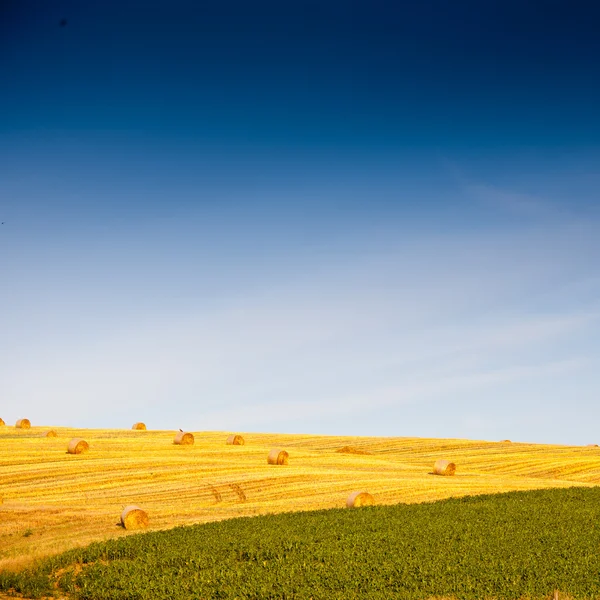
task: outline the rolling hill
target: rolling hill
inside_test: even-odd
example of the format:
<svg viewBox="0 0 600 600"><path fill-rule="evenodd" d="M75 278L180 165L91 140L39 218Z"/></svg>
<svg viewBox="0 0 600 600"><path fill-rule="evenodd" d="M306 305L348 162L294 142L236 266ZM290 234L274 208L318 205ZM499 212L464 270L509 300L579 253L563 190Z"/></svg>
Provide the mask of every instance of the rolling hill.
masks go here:
<svg viewBox="0 0 600 600"><path fill-rule="evenodd" d="M229 446L224 443L230 432L194 432L195 445L178 447L172 443L176 432L55 428L57 438L44 437L49 426L21 430L7 425L0 428L0 550L0 570L19 570L37 559L93 542L130 535L117 524L124 505L136 504L148 511L151 531L236 517L343 507L348 495L355 490L368 490L379 504L416 503L470 495L545 488L597 485L600 481L600 448L446 439L348 437L243 433L245 446ZM432 476L434 461L446 457L458 465L454 477ZM289 451L289 465L267 465L267 453L275 447ZM78 436L89 442L89 451L79 456L66 453L69 440Z"/></svg>

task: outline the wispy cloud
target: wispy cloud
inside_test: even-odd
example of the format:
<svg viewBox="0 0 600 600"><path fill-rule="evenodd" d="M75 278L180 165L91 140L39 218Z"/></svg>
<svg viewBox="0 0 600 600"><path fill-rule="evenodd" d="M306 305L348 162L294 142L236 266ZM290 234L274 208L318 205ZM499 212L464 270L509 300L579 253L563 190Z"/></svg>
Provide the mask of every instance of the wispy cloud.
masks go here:
<svg viewBox="0 0 600 600"><path fill-rule="evenodd" d="M514 213L520 216L533 218L539 220L551 220L563 217L569 212L567 208L556 203L551 202L547 199L543 199L534 195L505 190L491 185L473 182L464 182L464 190L474 199L490 207Z"/></svg>
<svg viewBox="0 0 600 600"><path fill-rule="evenodd" d="M86 288L77 288L81 270L91 268L83 256L72 282L64 271L63 288L53 287L53 329L44 331L41 321L22 319L17 304L0 318L4 334L0 342L0 396L6 400L4 419L25 411L46 422L112 426L150 414L156 427L268 429L320 431L387 432L387 423L400 422L404 434L473 435L474 423L483 422L492 436L503 402L517 402L524 421L538 410L537 399L542 389L548 402L560 402L564 381L580 381L579 398L588 398L597 382L590 374L600 357L600 279L597 273L600 244L596 223L566 218L538 222L531 228L432 232L413 231L399 220L381 229L383 236L359 239L341 235L323 251L307 252L290 267L276 257L260 266L238 254L207 263L163 260L160 273L147 268L147 258L139 249L107 268L94 270L96 277ZM161 293L148 297L143 290L156 290L156 277L165 286L187 271L201 281L220 270L244 273L245 277L232 278L207 302L197 288L189 288L195 301L182 303L177 297ZM79 305L96 309L83 319ZM433 411L443 416L435 422L427 419ZM599 407L587 411L600 418ZM164 275L170 265L177 275ZM73 309L80 318L73 327Z"/></svg>
<svg viewBox="0 0 600 600"><path fill-rule="evenodd" d="M437 405L450 395L475 390L484 390L489 387L518 382L523 382L542 377L553 377L576 373L591 363L586 357L580 357L561 361L550 362L540 365L523 365L484 371L478 369L450 374L442 367L414 373L403 382L392 386L370 389L364 392L321 397L315 400L285 402L284 408L278 400L239 407L236 411L226 410L208 411L204 416L209 427L220 428L227 422L232 428L273 427L300 420L303 424L314 420L333 420L350 415L356 418L374 409L391 408L390 415L398 415L405 408L411 405L419 405L426 411L435 411ZM409 435L411 430L401 420L398 426L398 434Z"/></svg>

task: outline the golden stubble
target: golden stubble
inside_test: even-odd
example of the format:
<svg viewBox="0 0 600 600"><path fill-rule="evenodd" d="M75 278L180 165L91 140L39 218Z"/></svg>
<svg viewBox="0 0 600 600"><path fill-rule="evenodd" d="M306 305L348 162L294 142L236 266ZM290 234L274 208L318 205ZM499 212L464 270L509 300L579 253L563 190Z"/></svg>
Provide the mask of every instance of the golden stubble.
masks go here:
<svg viewBox="0 0 600 600"><path fill-rule="evenodd" d="M53 427L58 437L44 438L48 426L28 429L0 428L0 493L4 501L0 506L0 570L21 569L36 559L89 543L131 534L120 526L120 516L126 505L137 505L149 514L149 530L260 514L343 507L352 491L363 490L373 495L376 504L413 503L466 495L578 485L590 486L600 484L600 448L444 439L348 437L242 433L245 445L227 445L227 432L194 432L194 445L173 445L174 431L88 430ZM432 476L434 464L439 459L451 460L458 467L453 477ZM274 447L290 453L288 465L270 466L265 459ZM73 438L84 438L89 444L89 451L78 455L67 454L67 444ZM337 452L347 446L353 451Z"/></svg>

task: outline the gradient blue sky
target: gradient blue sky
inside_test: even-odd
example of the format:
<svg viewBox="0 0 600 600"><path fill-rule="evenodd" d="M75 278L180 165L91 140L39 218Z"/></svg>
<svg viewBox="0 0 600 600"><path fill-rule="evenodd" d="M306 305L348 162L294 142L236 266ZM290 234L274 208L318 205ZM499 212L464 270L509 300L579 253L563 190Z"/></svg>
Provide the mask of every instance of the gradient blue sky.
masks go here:
<svg viewBox="0 0 600 600"><path fill-rule="evenodd" d="M441 436L583 444L600 441L600 45L600 9L590 2L357 2L103 2L7 0L0 5L0 407L7 423L27 415L35 424L124 427L143 419L149 427L362 435Z"/></svg>

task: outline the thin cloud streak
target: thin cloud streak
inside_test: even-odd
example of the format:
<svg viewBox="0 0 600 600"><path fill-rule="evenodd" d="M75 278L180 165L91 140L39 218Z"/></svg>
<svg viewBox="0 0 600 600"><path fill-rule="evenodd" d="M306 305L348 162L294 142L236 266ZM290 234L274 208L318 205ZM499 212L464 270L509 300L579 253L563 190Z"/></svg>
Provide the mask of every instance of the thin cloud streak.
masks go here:
<svg viewBox="0 0 600 600"><path fill-rule="evenodd" d="M324 417L335 418L347 415L357 416L364 411L366 406L370 409L387 407L400 408L416 404L423 406L429 404L431 410L446 394L480 389L537 378L576 373L584 367L591 364L587 358L580 357L541 365L518 366L482 372L468 373L440 377L440 373L435 369L415 375L404 384L380 389L375 389L363 394L357 394L340 397L325 397L316 401L294 402L286 403L284 411L280 410L280 404L276 402L259 404L232 411L216 411L205 414L207 428L217 428L224 422L228 422L234 429L252 427L259 425L275 427L279 424L300 419L304 421L319 419ZM406 436L411 435L405 424L401 423L398 427L398 435Z"/></svg>
<svg viewBox="0 0 600 600"><path fill-rule="evenodd" d="M184 421L189 429L223 428L295 430L300 424L307 430L332 431L351 418L371 431L370 414L384 408L403 425L404 435L410 434L411 424L424 434L423 415L458 394L512 385L526 389L540 381L583 371L598 358L599 304L578 301L568 290L595 284L588 250L599 247L591 226L567 223L525 233L509 231L486 237L478 233L418 237L409 236L394 245L381 238L347 260L337 251L332 258L308 255L305 271L282 274L278 283L265 282L251 294L241 289L226 296L224 304L198 309L149 311L116 326L99 329L91 323L70 337L40 339L25 352L4 346L1 397L20 399L19 407L48 420L81 424L114 426L115 420L127 422L142 412L153 414L163 427L176 427ZM463 430L460 421L469 424L473 403L458 407L457 419L434 429L449 437ZM584 361L580 348L591 349ZM495 405L480 408L494 414ZM318 257L318 270L309 268Z"/></svg>

